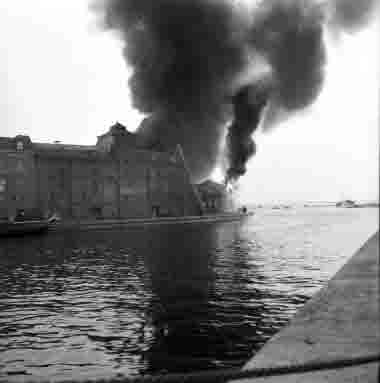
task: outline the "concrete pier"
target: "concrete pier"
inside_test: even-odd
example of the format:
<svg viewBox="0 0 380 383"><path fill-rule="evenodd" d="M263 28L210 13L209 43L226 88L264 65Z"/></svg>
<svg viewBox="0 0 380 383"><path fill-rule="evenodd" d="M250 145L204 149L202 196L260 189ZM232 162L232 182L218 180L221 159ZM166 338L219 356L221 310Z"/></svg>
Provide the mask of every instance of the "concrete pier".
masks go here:
<svg viewBox="0 0 380 383"><path fill-rule="evenodd" d="M277 334L245 365L244 369L273 367L327 361L332 359L361 357L380 352L380 312L379 301L380 297L379 288L379 233L375 233L353 256L331 280L297 313L288 326ZM271 383L306 382L310 383L331 382L379 382L379 363L372 363L354 367L264 378L239 380L239 382Z"/></svg>

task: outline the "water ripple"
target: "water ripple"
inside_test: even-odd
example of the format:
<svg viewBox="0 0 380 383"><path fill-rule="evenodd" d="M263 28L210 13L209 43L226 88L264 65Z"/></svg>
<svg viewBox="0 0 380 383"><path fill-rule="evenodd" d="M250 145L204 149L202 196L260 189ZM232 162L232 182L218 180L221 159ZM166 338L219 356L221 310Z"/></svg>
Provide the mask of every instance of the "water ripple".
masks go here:
<svg viewBox="0 0 380 383"><path fill-rule="evenodd" d="M376 229L376 214L362 209L304 210L298 211L262 211L244 223L230 223L211 225L161 226L113 232L51 234L40 237L2 240L0 251L0 379L19 381L27 379L76 379L107 378L121 374L172 372L240 366L277 331L286 324L299 307L303 305L343 263L354 249ZM344 247L349 239L351 247Z"/></svg>

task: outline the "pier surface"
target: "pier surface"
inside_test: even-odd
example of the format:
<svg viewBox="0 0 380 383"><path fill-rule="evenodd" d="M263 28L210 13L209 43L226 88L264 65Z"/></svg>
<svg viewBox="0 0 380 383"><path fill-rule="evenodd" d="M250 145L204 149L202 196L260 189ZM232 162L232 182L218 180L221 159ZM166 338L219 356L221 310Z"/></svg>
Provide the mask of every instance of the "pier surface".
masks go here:
<svg viewBox="0 0 380 383"><path fill-rule="evenodd" d="M375 233L324 287L299 310L288 326L277 334L245 365L244 369L274 367L328 361L334 359L348 359L376 354L380 352L379 261L379 233ZM338 369L252 379L238 380L239 383L253 382L257 383L332 382L379 382L379 363L371 363L362 365Z"/></svg>

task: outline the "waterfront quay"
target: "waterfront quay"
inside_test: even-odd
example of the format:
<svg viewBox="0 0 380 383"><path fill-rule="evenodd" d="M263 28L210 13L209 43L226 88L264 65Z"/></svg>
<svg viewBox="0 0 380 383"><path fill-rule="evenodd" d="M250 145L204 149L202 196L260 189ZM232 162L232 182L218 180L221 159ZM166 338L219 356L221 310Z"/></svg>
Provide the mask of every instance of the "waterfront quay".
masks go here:
<svg viewBox="0 0 380 383"><path fill-rule="evenodd" d="M258 354L245 365L244 369L269 368L275 368L284 366L305 365L340 359L344 360L355 359L380 354L379 280L379 231L366 242L328 283L325 287L321 290L299 310L289 325L268 341ZM379 382L379 362L374 362L357 366L321 371L316 371L300 374L293 374L263 378L238 380L241 383L256 382L254 383L321 382Z"/></svg>

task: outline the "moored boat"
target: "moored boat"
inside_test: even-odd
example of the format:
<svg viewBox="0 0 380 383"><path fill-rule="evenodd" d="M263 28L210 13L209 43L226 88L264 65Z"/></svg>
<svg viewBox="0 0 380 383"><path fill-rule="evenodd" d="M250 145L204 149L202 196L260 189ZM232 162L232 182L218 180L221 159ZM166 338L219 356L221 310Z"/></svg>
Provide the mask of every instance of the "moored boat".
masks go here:
<svg viewBox="0 0 380 383"><path fill-rule="evenodd" d="M0 236L13 236L18 235L20 236L30 234L35 234L42 233L48 230L50 222L47 218L42 220L36 220L14 221L6 221L0 222Z"/></svg>

